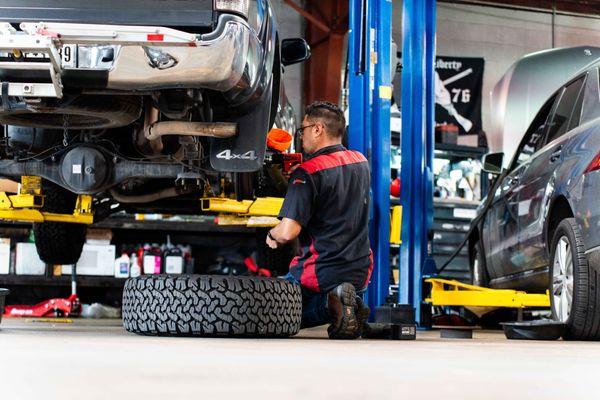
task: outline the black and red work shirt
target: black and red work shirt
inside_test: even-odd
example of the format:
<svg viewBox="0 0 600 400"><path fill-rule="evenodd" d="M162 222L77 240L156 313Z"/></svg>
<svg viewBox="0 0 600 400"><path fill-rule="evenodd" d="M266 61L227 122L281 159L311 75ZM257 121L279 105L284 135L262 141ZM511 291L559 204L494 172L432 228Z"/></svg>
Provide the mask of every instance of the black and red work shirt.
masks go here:
<svg viewBox="0 0 600 400"><path fill-rule="evenodd" d="M361 153L348 150L342 145L327 146L316 152L293 172L290 178L288 190L278 218L291 218L303 226L300 236L301 253L291 261L290 272L305 288L317 292L327 292L343 282L350 282L359 290L367 285L373 266L373 259L368 236L370 174L368 162Z"/></svg>

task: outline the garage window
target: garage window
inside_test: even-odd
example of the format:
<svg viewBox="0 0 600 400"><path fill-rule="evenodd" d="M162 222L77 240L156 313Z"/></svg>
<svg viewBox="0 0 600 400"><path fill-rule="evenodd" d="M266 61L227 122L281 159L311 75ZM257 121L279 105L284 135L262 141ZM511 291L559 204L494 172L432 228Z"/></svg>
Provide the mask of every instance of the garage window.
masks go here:
<svg viewBox="0 0 600 400"><path fill-rule="evenodd" d="M582 109L581 122L582 124L597 118L600 117L600 94L599 73L596 67L589 72L584 88L583 111Z"/></svg>
<svg viewBox="0 0 600 400"><path fill-rule="evenodd" d="M566 86L560 99L550 125L548 133L548 138L546 142L548 143L558 138L571 129L578 125L581 112L582 101L578 101L580 96L579 95L584 82L585 76L582 77ZM573 117L574 124L569 123L573 114Z"/></svg>

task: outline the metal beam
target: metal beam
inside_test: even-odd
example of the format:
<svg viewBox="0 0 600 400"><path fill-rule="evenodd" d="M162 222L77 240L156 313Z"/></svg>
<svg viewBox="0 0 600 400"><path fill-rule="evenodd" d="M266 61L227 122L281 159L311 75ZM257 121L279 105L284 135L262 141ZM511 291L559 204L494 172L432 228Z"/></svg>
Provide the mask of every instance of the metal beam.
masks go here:
<svg viewBox="0 0 600 400"><path fill-rule="evenodd" d="M423 271L431 261L428 254L428 233L431 227L433 210L432 198L433 186L432 168L434 140L433 136L434 120L434 94L433 90L435 41L435 0L404 0L402 20L403 38L403 57L401 106L402 110L401 165L401 202L403 209L402 243L400 253L399 302L411 304L417 309L417 320L420 316L421 292Z"/></svg>
<svg viewBox="0 0 600 400"><path fill-rule="evenodd" d="M305 64L304 70L305 82L304 100L308 104L316 100L326 100L335 104L339 102L342 85L341 72L343 67L344 51L344 38L348 30L348 0L324 0L317 2L306 2L305 8L301 8L291 0L285 0L286 4L293 8L306 18L307 22L305 37L311 47L311 57Z"/></svg>
<svg viewBox="0 0 600 400"><path fill-rule="evenodd" d="M369 159L371 168L371 210L370 237L375 266L367 294L367 301L371 309L384 303L389 290L390 276L389 263L390 213L390 113L391 91L391 24L392 6L390 0L350 0L349 71L349 147L362 152Z"/></svg>
<svg viewBox="0 0 600 400"><path fill-rule="evenodd" d="M369 55L370 31L366 24L368 16L367 0L349 0L350 4L349 11L349 26L348 77L349 97L348 147L359 151L370 159L370 147L368 143L368 134L370 130L368 117L370 113L370 97L368 89L368 84L370 68Z"/></svg>
<svg viewBox="0 0 600 400"><path fill-rule="evenodd" d="M390 0L372 0L372 21L371 28L375 33L373 50L370 59L374 69L374 87L370 87L373 100L373 105L370 115L373 119L371 135L372 139L371 170L373 211L371 241L374 252L374 262L377 267L374 271L368 293L368 302L371 309L384 303L389 292L390 278L390 268L389 264L390 252L390 184L391 180L390 173L391 151L390 111L392 90L391 85L391 33L392 5Z"/></svg>
<svg viewBox="0 0 600 400"><path fill-rule="evenodd" d="M284 2L292 8L299 14L301 15L311 23L321 30L326 33L330 33L330 29L326 22L319 17L314 15L303 8L292 0L284 0Z"/></svg>

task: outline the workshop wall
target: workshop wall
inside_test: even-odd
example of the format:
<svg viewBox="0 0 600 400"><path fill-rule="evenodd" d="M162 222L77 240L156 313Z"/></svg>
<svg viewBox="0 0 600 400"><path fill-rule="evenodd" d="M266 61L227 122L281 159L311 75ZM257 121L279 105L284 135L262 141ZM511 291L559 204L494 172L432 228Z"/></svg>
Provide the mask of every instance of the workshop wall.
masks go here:
<svg viewBox="0 0 600 400"><path fill-rule="evenodd" d="M437 54L445 56L483 57L485 61L482 100L482 121L484 131L488 132L488 145L495 150L503 149L505 144L509 144L507 149L512 152L514 146L509 145L520 140L522 132L515 132L503 137L490 137L490 91L515 60L529 53L550 48L552 44L551 29L551 14L510 10L479 6L438 3L437 12ZM555 25L555 47L567 47L581 45L592 45L600 42L600 19L556 15ZM393 0L394 21L393 37L401 50L401 24L402 0ZM467 144L474 145L475 141L471 140Z"/></svg>
<svg viewBox="0 0 600 400"><path fill-rule="evenodd" d="M305 25L305 21L299 14L281 0L274 0L272 4L276 14L279 25L278 28L281 39L296 37L304 37ZM284 81L286 92L289 100L295 111L299 122L303 112L303 63L285 67ZM302 4L301 1L296 3Z"/></svg>

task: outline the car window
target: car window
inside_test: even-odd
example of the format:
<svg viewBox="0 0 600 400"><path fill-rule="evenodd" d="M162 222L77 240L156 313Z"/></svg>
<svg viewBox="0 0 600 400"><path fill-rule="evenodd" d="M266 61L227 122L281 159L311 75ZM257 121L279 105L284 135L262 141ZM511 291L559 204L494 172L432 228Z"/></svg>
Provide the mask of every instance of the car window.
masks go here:
<svg viewBox="0 0 600 400"><path fill-rule="evenodd" d="M584 97L583 95L583 91L581 89L574 107L569 121L569 125L567 129L567 132L579 126L582 110L582 106ZM548 142L552 140L552 138L549 138Z"/></svg>
<svg viewBox="0 0 600 400"><path fill-rule="evenodd" d="M593 68L588 74L584 88L583 105L582 109L581 122L582 124L594 119L600 117L600 92L599 73L597 68Z"/></svg>
<svg viewBox="0 0 600 400"><path fill-rule="evenodd" d="M560 99L553 116L549 128L547 142L551 142L568 131L571 116L576 107L578 99L585 77L582 77L566 86ZM577 116L577 124L579 121L579 116ZM579 107L579 112L582 110Z"/></svg>
<svg viewBox="0 0 600 400"><path fill-rule="evenodd" d="M511 169L513 169L530 159L535 152L541 148L543 142L544 134L548 125L548 121L555 102L558 95L555 95L549 99L539 111L526 133L525 136L518 149Z"/></svg>

